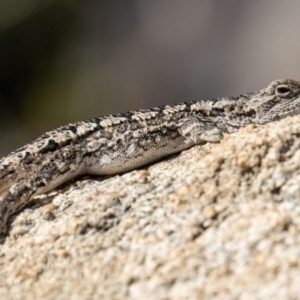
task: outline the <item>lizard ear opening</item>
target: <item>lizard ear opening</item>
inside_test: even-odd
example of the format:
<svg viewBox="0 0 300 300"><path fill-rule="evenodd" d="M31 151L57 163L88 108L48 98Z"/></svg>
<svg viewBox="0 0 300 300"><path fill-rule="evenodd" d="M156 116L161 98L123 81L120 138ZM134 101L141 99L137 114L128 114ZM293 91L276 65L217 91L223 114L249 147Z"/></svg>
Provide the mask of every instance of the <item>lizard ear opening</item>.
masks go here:
<svg viewBox="0 0 300 300"><path fill-rule="evenodd" d="M281 98L284 98L290 95L292 91L291 87L288 85L281 84L283 85L278 85L275 90L276 95Z"/></svg>

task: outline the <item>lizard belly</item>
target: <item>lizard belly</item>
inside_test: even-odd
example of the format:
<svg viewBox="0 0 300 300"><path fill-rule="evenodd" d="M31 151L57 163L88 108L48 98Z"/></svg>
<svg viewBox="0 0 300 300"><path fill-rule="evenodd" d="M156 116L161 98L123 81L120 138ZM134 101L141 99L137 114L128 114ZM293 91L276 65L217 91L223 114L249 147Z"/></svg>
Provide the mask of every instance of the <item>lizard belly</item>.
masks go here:
<svg viewBox="0 0 300 300"><path fill-rule="evenodd" d="M169 155L180 152L195 145L192 141L188 141L180 135L170 140L170 137L162 137L158 143L146 143L143 146L135 143L130 144L125 148L121 147L113 153L103 154L97 157L88 157L86 161L86 172L95 175L112 175L132 170L136 168L156 161Z"/></svg>

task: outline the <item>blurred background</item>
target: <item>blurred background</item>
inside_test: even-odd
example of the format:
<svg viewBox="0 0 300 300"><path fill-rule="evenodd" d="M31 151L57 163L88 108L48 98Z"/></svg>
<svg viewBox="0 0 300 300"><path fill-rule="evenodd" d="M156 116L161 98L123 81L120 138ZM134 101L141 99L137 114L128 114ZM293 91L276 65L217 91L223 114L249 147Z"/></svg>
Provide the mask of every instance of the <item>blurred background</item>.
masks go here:
<svg viewBox="0 0 300 300"><path fill-rule="evenodd" d="M46 131L67 123L97 116L153 106L193 100L237 95L247 92L259 90L275 79L288 77L300 80L300 1L264 0L249 1L231 0L222 1L194 0L111 0L107 1L93 0L0 0L0 156L5 155Z"/></svg>

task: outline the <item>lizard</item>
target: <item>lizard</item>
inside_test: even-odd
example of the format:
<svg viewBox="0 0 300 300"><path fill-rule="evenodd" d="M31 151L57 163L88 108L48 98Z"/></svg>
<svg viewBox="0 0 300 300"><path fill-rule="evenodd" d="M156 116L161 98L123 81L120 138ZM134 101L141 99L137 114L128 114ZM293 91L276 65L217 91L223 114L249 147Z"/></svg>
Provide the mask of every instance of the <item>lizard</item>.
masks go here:
<svg viewBox="0 0 300 300"><path fill-rule="evenodd" d="M258 124L263 124L271 122L300 113L300 82L290 79L274 80L265 88L258 92L248 93L235 97L227 97L208 100L199 100L112 115L77 122L66 125L46 133L0 160L0 233L5 234L8 230L8 221L9 217L19 211L30 202L34 196L48 192L66 182L83 175L114 175L126 172L154 162L197 145L220 142L224 133L232 133L243 127L253 123Z"/></svg>

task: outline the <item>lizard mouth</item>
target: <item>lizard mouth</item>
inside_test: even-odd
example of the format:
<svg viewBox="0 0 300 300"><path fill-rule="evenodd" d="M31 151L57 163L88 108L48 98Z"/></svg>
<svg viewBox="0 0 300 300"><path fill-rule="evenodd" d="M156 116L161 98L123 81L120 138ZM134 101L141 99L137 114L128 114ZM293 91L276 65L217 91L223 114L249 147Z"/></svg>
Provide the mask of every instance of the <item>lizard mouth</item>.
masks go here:
<svg viewBox="0 0 300 300"><path fill-rule="evenodd" d="M295 98L297 99L283 99L278 103L275 104L272 108L268 110L267 107L261 107L256 113L256 122L262 124L263 124L274 121L279 120L288 116L292 116L299 115L300 113L300 98Z"/></svg>
<svg viewBox="0 0 300 300"><path fill-rule="evenodd" d="M280 114L278 114L280 118L281 119L287 116L292 116L300 114L300 107L298 108L292 109L288 111L286 111Z"/></svg>

